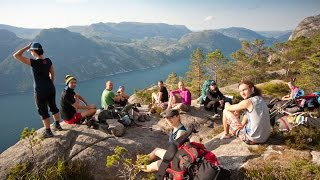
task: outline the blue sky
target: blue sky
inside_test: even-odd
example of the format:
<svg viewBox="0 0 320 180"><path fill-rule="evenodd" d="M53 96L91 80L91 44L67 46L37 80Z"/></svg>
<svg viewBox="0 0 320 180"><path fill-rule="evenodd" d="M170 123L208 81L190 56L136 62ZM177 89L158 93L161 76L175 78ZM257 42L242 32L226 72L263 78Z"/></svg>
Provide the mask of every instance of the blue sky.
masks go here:
<svg viewBox="0 0 320 180"><path fill-rule="evenodd" d="M223 0L0 0L0 24L7 24L21 27L36 28L66 27L72 25L86 25L99 22L117 22L130 21L139 22L162 23L185 25L192 30L198 30L224 28L231 27L243 27L255 30L290 30L297 26L298 23L306 17L320 14L320 0Z"/></svg>

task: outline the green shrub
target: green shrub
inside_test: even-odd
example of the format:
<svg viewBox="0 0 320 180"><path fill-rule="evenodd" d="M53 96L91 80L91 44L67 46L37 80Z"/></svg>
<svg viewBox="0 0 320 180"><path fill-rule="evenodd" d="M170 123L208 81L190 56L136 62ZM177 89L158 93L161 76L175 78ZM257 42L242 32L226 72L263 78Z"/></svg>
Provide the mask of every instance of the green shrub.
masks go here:
<svg viewBox="0 0 320 180"><path fill-rule="evenodd" d="M40 180L44 179L49 180L80 180L93 179L92 175L88 172L88 167L81 161L79 161L68 163L62 160L60 160L51 166L45 168L37 169L39 168L35 169L32 168L32 164L28 162L28 163L17 164L13 167L11 168L7 177L8 180L14 180L18 179L29 180Z"/></svg>
<svg viewBox="0 0 320 180"><path fill-rule="evenodd" d="M320 129L316 128L301 126L297 126L290 131L288 132L281 132L277 130L273 130L272 137L276 137L278 139L282 140L283 143L288 146L295 149L302 150L320 150Z"/></svg>
<svg viewBox="0 0 320 180"><path fill-rule="evenodd" d="M266 83L263 85L258 87L261 89L263 95L269 95L275 97L283 97L285 95L289 94L289 89L287 85L288 84L280 83Z"/></svg>
<svg viewBox="0 0 320 180"><path fill-rule="evenodd" d="M245 170L245 175L247 179L260 180L260 179L273 180L277 180L298 179L320 179L320 166L316 165L313 163L307 160L296 160L292 162L291 162L289 167L286 167L280 166L276 164L271 161L265 161L262 166L258 166L249 170Z"/></svg>
<svg viewBox="0 0 320 180"><path fill-rule="evenodd" d="M22 132L20 138L20 140L24 140L27 141L28 145L26 146L30 149L31 155L31 160L34 161L35 161L35 153L34 155L35 148L41 148L41 143L43 139L41 138L35 137L38 135L33 127L30 131L28 128L29 127L25 127Z"/></svg>
<svg viewBox="0 0 320 180"><path fill-rule="evenodd" d="M151 100L152 93L157 92L158 92L158 88L154 88L150 89L147 89L137 90L136 89L135 94L140 100L141 98L141 102L139 103L144 104L150 104L152 102L152 98Z"/></svg>
<svg viewBox="0 0 320 180"><path fill-rule="evenodd" d="M117 171L118 175L116 176L119 176L127 180L133 180L137 179L138 175L138 173L143 169L141 168L146 168L146 165L149 164L149 156L147 155L139 155L137 156L137 160L135 162L133 159L126 157L129 155L127 149L123 147L117 146L116 146L114 150L114 154L106 157L106 164L107 168L116 167L118 172ZM146 179L154 179L153 174L148 174ZM145 176L144 178L141 179L145 179Z"/></svg>

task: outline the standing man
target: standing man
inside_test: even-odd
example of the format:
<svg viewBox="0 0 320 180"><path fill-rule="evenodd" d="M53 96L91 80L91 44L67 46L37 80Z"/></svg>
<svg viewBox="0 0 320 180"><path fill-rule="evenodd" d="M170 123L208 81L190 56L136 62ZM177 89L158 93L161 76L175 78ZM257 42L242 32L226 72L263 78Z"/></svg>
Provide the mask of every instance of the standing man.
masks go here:
<svg viewBox="0 0 320 180"><path fill-rule="evenodd" d="M75 89L77 84L76 78L70 75L67 75L65 78L66 86L63 92L62 91L61 102L61 116L65 123L69 124L73 124L80 123L80 122L83 117L90 116L94 115L96 111L96 107L94 104L90 105L89 106L87 102L81 95L74 92ZM86 110L83 112L78 112L79 108L80 109ZM80 99L85 105L81 105L79 102Z"/></svg>
<svg viewBox="0 0 320 180"><path fill-rule="evenodd" d="M59 110L56 105L55 98L56 92L55 87L53 82L54 80L54 68L52 63L50 59L44 57L44 51L40 43L33 42L14 53L13 56L15 59L27 65L32 67L33 77L34 77L35 99L36 104L38 112L41 117L45 130L42 135L45 138L52 137L54 136L50 128L50 116L48 112L48 106L50 107L50 111L52 112L54 120L54 128L57 130L62 130L59 121ZM30 59L27 57L23 56L23 53L27 50L29 50L34 59Z"/></svg>

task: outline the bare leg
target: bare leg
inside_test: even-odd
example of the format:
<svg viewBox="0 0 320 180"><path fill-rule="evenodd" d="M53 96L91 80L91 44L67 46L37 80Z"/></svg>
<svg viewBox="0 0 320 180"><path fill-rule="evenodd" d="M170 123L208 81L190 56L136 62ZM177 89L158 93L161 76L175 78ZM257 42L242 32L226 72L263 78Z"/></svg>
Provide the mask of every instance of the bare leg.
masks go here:
<svg viewBox="0 0 320 180"><path fill-rule="evenodd" d="M225 110L223 112L223 123L224 131L226 135L229 135L229 128L230 126L228 122L227 115L228 111L226 110Z"/></svg>
<svg viewBox="0 0 320 180"><path fill-rule="evenodd" d="M53 115L54 121L55 121L59 122L60 118L60 114L58 113L57 113Z"/></svg>
<svg viewBox="0 0 320 180"><path fill-rule="evenodd" d="M96 113L96 109L90 109L84 112L81 112L81 116L83 117L90 116L94 115Z"/></svg>
<svg viewBox="0 0 320 180"><path fill-rule="evenodd" d="M157 97L158 99L157 93L152 93L152 104L158 103L157 102Z"/></svg>
<svg viewBox="0 0 320 180"><path fill-rule="evenodd" d="M43 124L46 129L50 129L50 118L47 118L42 120Z"/></svg>
<svg viewBox="0 0 320 180"><path fill-rule="evenodd" d="M174 94L173 96L170 96L168 103L168 105L167 110L171 109L173 105L177 102L177 101L176 97L177 98Z"/></svg>

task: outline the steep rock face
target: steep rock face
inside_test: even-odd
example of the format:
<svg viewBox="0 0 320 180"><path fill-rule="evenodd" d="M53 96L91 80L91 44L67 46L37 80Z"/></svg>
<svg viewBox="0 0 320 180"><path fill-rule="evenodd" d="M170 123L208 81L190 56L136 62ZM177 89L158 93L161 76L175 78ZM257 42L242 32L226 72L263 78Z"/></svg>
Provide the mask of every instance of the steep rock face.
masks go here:
<svg viewBox="0 0 320 180"><path fill-rule="evenodd" d="M301 36L309 37L315 34L316 34L320 33L320 15L316 15L318 16L313 16L305 18L304 20L300 22L293 32L289 38L289 40L293 40Z"/></svg>

